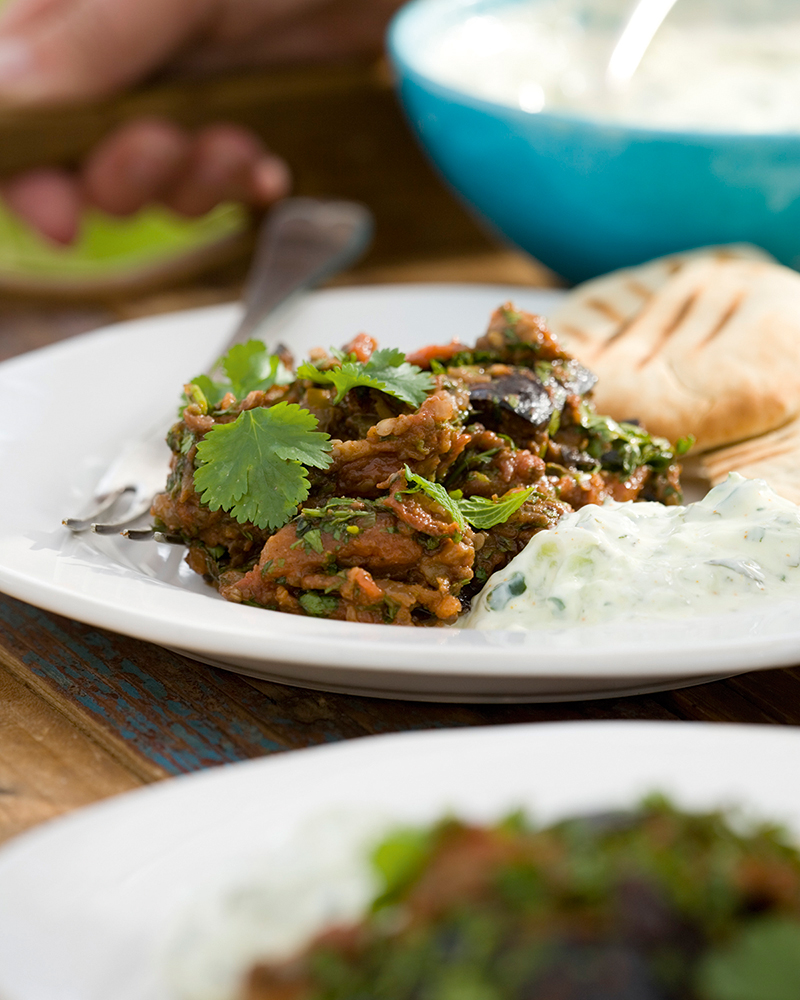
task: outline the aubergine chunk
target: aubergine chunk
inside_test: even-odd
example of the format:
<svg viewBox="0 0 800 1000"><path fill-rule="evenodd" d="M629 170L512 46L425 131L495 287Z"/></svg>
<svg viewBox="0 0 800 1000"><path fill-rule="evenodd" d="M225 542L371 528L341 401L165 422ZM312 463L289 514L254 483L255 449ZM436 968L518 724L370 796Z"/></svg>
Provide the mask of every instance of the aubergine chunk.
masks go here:
<svg viewBox="0 0 800 1000"><path fill-rule="evenodd" d="M487 413L491 414L498 409L507 410L537 428L545 427L549 425L556 410L556 406L549 391L537 376L532 372L520 372L486 382L475 384L470 391L470 403L473 410L480 415Z"/></svg>

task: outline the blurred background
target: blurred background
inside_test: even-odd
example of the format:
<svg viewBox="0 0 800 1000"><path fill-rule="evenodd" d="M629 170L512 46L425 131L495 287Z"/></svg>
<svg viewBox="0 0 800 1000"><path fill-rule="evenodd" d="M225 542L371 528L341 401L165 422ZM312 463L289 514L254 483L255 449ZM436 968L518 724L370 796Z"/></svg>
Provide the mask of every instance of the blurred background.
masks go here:
<svg viewBox="0 0 800 1000"><path fill-rule="evenodd" d="M218 122L231 122L250 128L291 165L294 194L358 199L367 203L376 215L376 241L357 269L337 280L344 282L447 280L539 284L556 281L544 268L488 236L445 187L419 149L399 109L387 63L383 58L220 75L213 78L156 82L108 100L44 109L0 109L0 177L8 178L30 168L45 165L74 166L103 137L124 122L152 115L191 129ZM242 205L225 204L199 219L185 219L157 206L126 219L113 218L96 210L86 210L78 241L63 248L32 231L0 202L0 360L114 320L235 299L239 292L251 249L255 216Z"/></svg>

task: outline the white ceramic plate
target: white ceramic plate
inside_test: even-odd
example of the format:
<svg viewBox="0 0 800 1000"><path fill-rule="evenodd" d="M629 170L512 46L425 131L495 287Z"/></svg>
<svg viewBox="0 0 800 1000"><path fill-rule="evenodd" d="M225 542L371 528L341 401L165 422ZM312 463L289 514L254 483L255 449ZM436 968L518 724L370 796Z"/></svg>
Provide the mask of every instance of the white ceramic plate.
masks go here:
<svg viewBox="0 0 800 1000"><path fill-rule="evenodd" d="M330 817L380 816L382 822L427 822L448 811L476 820L489 820L520 806L543 822L578 812L630 807L649 791L663 791L685 808L741 807L748 815L780 822L800 835L800 732L780 728L672 723L602 722L528 725L373 737L205 771L113 799L37 829L0 850L0 997L9 1000L174 1000L167 958L177 926L194 921L204 901L241 884L244 876L274 870L313 828L322 837L324 817L333 837L352 837L351 827ZM298 863L313 872L318 858L309 852Z"/></svg>
<svg viewBox="0 0 800 1000"><path fill-rule="evenodd" d="M459 701L564 700L678 687L741 671L793 663L800 659L800 604L761 605L759 611L673 622L647 621L522 634L364 625L297 617L225 602L184 565L180 548L86 535L74 538L59 523L65 515L79 511L118 450L163 417L166 426L183 382L213 361L237 315L235 307L219 307L124 323L0 365L0 394L5 412L0 432L3 502L0 523L0 586L5 592L52 611L186 652L202 660L261 677L309 687L393 697ZM483 331L491 309L510 298L523 308L548 313L559 293L493 286L411 285L340 289L315 293L281 319L280 336L301 356L312 346L338 345L364 329L386 344L408 349L458 336L467 343Z"/></svg>

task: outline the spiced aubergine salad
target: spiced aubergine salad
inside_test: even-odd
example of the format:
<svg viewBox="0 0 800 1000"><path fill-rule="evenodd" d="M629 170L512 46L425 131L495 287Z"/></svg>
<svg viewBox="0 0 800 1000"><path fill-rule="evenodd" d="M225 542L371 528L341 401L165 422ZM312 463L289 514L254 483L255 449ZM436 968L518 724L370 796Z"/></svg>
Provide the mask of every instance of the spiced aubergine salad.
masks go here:
<svg viewBox="0 0 800 1000"><path fill-rule="evenodd" d="M241 1000L616 1000L790 1000L800 992L800 853L778 827L752 824L721 812L697 813L681 811L664 798L651 795L636 811L593 814L539 827L517 814L494 826L478 826L448 818L428 828L396 830L379 845L372 857L379 889L360 921L336 923L322 930L300 953L282 960L258 962L247 974Z"/></svg>
<svg viewBox="0 0 800 1000"><path fill-rule="evenodd" d="M363 622L416 625L454 622L493 572L504 567L536 533L554 525L566 512L607 498L681 503L678 457L689 444L651 436L635 422L621 423L596 413L589 397L597 378L560 347L542 319L505 305L493 314L487 331L471 349L458 342L426 348L407 356L361 333L341 350L317 351L292 374L289 355L270 355L258 340L234 347L220 362L221 380L199 375L185 387L182 414L167 436L173 455L165 492L155 498L152 511L158 529L188 545L187 562L231 601L298 614Z"/></svg>

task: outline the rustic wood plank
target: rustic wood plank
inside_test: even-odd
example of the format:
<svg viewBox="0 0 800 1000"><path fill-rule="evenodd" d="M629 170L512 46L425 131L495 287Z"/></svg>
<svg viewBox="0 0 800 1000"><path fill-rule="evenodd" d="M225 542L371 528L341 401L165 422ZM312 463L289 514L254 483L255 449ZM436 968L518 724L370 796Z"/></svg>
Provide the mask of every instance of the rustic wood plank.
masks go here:
<svg viewBox="0 0 800 1000"><path fill-rule="evenodd" d="M52 703L7 670L5 660L0 666L0 843L38 823L102 798L142 786L147 780L139 770L126 767L86 732L74 724L74 718L57 709Z"/></svg>
<svg viewBox="0 0 800 1000"><path fill-rule="evenodd" d="M0 599L0 623L3 627L2 645L64 700L89 715L102 729L121 739L144 760L171 775L263 754L285 748L236 696L238 691L249 695L251 690L240 678L207 668L150 644L100 631L6 597ZM216 673L225 677L222 684L216 678Z"/></svg>
<svg viewBox="0 0 800 1000"><path fill-rule="evenodd" d="M729 722L759 724L787 724L800 725L800 698L795 696L787 701L785 694L787 686L798 692L798 684L786 675L792 675L796 668L752 672L732 679L671 692L662 696L665 702L678 717L685 720L715 722Z"/></svg>

